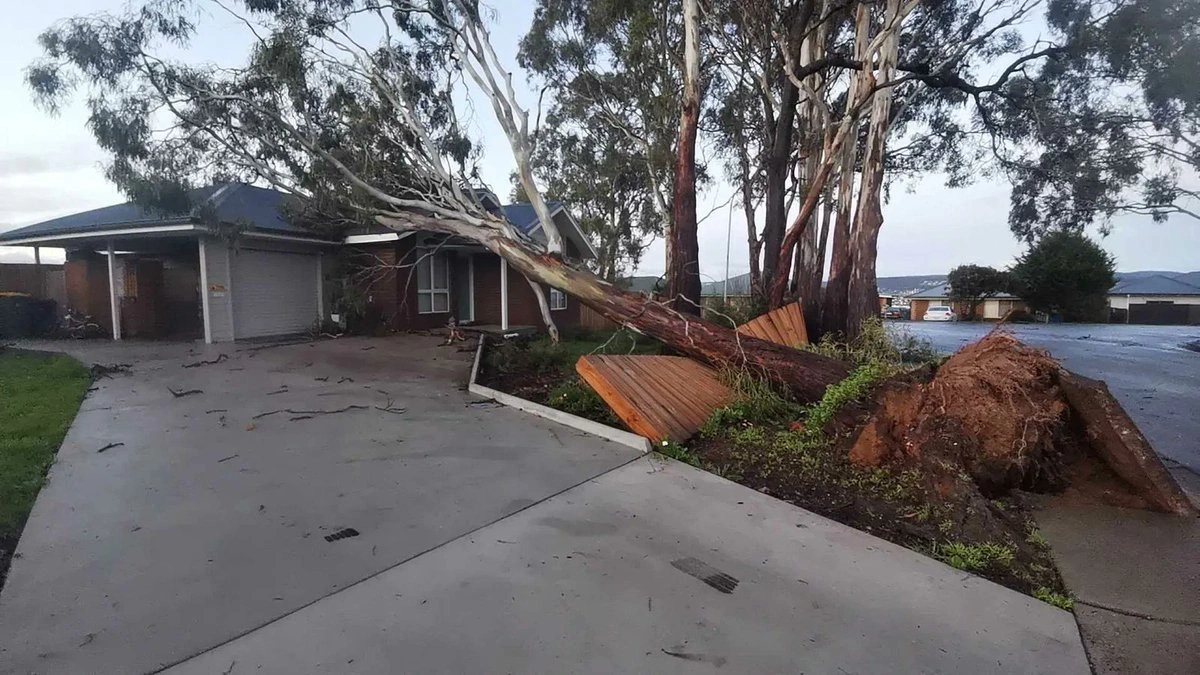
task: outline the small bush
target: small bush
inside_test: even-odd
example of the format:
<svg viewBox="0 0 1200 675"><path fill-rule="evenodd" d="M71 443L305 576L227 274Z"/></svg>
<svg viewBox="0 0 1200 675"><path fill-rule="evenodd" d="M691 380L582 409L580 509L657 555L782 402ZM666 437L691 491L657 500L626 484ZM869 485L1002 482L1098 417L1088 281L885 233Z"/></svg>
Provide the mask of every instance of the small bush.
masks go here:
<svg viewBox="0 0 1200 675"><path fill-rule="evenodd" d="M802 409L799 405L783 397L766 381L752 376L744 371L729 370L722 373L721 378L734 393L733 402L715 411L700 429L701 436L713 437L730 428L740 428L752 425L761 425L785 423L798 417Z"/></svg>
<svg viewBox="0 0 1200 675"><path fill-rule="evenodd" d="M823 430L846 404L863 398L882 380L889 374L887 367L879 364L868 364L859 367L843 380L827 387L822 399L808 408L805 415L805 429L808 434L817 435L823 434Z"/></svg>

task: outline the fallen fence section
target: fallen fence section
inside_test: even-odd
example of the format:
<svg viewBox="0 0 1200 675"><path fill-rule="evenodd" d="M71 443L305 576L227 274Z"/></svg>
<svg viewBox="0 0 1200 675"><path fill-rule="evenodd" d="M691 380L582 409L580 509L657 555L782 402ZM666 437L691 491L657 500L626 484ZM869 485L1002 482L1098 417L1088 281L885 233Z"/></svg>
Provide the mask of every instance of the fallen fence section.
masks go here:
<svg viewBox="0 0 1200 675"><path fill-rule="evenodd" d="M733 396L729 388L721 382L713 369L685 357L642 355L590 355L581 357L576 364L576 371L597 393L629 429L655 442L666 440L682 442L695 434L716 409L729 403Z"/></svg>
<svg viewBox="0 0 1200 675"><path fill-rule="evenodd" d="M805 322L800 302L795 302L762 315L738 327L736 332L790 347L796 347L809 342Z"/></svg>

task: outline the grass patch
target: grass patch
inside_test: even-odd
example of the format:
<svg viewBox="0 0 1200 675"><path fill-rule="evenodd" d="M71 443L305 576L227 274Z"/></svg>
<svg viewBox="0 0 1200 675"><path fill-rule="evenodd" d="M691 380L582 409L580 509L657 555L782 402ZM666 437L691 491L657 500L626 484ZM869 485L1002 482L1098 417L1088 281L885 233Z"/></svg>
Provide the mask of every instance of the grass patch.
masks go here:
<svg viewBox="0 0 1200 675"><path fill-rule="evenodd" d="M76 413L91 380L89 371L73 359L60 355L46 356L0 352L0 577L6 570L10 556L59 446Z"/></svg>

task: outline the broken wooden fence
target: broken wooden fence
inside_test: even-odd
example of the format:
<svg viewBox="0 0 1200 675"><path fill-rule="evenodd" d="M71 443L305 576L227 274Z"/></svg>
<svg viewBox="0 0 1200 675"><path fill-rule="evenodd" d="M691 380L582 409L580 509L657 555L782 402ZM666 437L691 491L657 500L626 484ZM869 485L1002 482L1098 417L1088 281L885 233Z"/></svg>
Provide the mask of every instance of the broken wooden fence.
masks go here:
<svg viewBox="0 0 1200 675"><path fill-rule="evenodd" d="M685 357L641 355L591 355L580 357L576 365L577 372L630 430L656 443L666 439L680 443L695 434L716 409L728 404L733 398L732 391L719 379L716 370ZM800 304L794 303L763 315L739 327L738 333L793 347L808 342Z"/></svg>

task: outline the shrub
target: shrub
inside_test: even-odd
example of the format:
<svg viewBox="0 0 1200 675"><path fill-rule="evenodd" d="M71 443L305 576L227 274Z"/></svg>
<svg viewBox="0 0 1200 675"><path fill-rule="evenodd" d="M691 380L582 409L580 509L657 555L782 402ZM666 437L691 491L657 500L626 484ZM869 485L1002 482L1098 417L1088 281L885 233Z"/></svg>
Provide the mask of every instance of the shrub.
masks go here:
<svg viewBox="0 0 1200 675"><path fill-rule="evenodd" d="M839 382L828 386L821 400L807 408L805 416L805 432L812 435L820 435L826 427L846 404L863 398L883 379L889 374L887 367L879 364L867 364L859 367L846 378Z"/></svg>
<svg viewBox="0 0 1200 675"><path fill-rule="evenodd" d="M742 427L750 425L775 424L787 422L798 417L802 409L799 405L783 397L767 381L754 377L746 371L728 370L721 373L721 378L734 394L732 403L717 409L702 426L700 432L704 437L712 437L731 427Z"/></svg>

